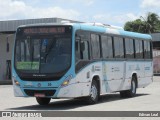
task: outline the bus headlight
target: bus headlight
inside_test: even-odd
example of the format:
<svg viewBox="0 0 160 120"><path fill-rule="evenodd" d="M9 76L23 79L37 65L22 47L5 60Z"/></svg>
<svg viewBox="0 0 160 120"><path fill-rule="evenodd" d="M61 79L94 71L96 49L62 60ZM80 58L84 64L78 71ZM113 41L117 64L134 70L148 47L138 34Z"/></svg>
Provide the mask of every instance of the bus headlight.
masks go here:
<svg viewBox="0 0 160 120"><path fill-rule="evenodd" d="M16 81L14 81L17 86L20 86L19 82L15 80Z"/></svg>
<svg viewBox="0 0 160 120"><path fill-rule="evenodd" d="M65 86L69 84L69 80L65 81L64 81L61 86Z"/></svg>
<svg viewBox="0 0 160 120"><path fill-rule="evenodd" d="M12 78L15 85L20 86L20 84L15 78L14 76L13 78Z"/></svg>
<svg viewBox="0 0 160 120"><path fill-rule="evenodd" d="M63 88L63 86L67 86L72 78L72 75L68 75L70 76L66 77L64 81L61 85Z"/></svg>

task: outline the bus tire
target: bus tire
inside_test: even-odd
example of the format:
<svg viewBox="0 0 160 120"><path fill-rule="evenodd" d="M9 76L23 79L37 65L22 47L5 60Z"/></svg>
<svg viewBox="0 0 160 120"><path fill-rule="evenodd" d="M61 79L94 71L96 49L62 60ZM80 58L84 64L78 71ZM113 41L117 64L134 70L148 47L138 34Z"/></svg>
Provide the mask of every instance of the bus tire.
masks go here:
<svg viewBox="0 0 160 120"><path fill-rule="evenodd" d="M136 84L136 77L133 76L131 82L131 86L130 90L122 91L121 90L120 95L122 98L127 97L134 97L136 94L137 85Z"/></svg>
<svg viewBox="0 0 160 120"><path fill-rule="evenodd" d="M120 93L120 97L123 98L127 97L126 96L126 91L121 91Z"/></svg>
<svg viewBox="0 0 160 120"><path fill-rule="evenodd" d="M131 85L131 89L127 91L126 95L128 96L126 97L134 97L136 94L136 88L137 90L136 81L136 77L133 76L132 78Z"/></svg>
<svg viewBox="0 0 160 120"><path fill-rule="evenodd" d="M93 79L91 86L90 94L88 98L87 99L88 104L93 104L97 103L99 98L99 94L100 92L99 91L97 82L94 80Z"/></svg>
<svg viewBox="0 0 160 120"><path fill-rule="evenodd" d="M51 98L48 98L36 97L36 99L40 106L41 105L48 105L50 102Z"/></svg>

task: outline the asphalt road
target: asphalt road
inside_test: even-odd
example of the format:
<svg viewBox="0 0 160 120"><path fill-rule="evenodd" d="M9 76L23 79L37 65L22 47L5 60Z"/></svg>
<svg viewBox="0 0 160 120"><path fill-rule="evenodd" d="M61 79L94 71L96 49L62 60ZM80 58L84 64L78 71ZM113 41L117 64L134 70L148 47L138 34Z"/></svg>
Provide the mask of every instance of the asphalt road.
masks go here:
<svg viewBox="0 0 160 120"><path fill-rule="evenodd" d="M52 110L59 111L160 111L160 77L154 77L154 82L145 88L138 88L136 97L132 98L120 98L120 97L119 93L109 94L101 97L101 98L98 104L92 105L87 105L84 101L76 100L56 99L52 99L50 104L46 106L42 106L38 105L35 99L35 98L14 97L13 93L13 89L11 85L0 85L0 111L12 111L17 110L24 111L28 111L32 110L37 111L43 110L48 111ZM123 120L128 120L128 118L120 118ZM150 118L145 118L145 120L153 120ZM115 120L119 118L109 118ZM80 118L71 118L74 119L82 119ZM160 118L153 118L158 120ZM144 118L138 118L140 120ZM92 118L87 118L88 120ZM62 119L64 118L60 118L58 119ZM133 119L135 118L131 118L129 119ZM99 119L100 120L104 118Z"/></svg>

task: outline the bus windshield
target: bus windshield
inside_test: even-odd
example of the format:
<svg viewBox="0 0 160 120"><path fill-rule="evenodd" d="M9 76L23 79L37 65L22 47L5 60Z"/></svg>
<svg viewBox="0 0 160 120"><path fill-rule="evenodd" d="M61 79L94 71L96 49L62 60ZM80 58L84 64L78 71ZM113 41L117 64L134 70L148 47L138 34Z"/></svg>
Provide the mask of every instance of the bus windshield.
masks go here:
<svg viewBox="0 0 160 120"><path fill-rule="evenodd" d="M20 33L17 33L16 39L15 50L15 68L16 68L18 72L25 73L29 73L36 74L34 73L41 74L53 74L60 73L65 71L70 68L71 62L71 32L70 34L66 32L65 33L66 28L57 28L57 26L55 30L55 28L51 30L49 29L44 28L39 30L34 28L34 29L29 28L31 29L25 30L27 29L20 30L19 29Z"/></svg>

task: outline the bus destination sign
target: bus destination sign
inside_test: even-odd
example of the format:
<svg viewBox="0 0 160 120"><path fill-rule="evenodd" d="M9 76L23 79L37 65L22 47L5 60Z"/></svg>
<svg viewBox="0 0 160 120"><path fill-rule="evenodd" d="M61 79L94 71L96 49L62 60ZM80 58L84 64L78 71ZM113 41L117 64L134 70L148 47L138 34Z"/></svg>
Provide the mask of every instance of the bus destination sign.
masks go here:
<svg viewBox="0 0 160 120"><path fill-rule="evenodd" d="M42 27L44 28L40 27L42 28L26 28L23 30L24 34L60 34L65 33L65 27Z"/></svg>

